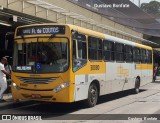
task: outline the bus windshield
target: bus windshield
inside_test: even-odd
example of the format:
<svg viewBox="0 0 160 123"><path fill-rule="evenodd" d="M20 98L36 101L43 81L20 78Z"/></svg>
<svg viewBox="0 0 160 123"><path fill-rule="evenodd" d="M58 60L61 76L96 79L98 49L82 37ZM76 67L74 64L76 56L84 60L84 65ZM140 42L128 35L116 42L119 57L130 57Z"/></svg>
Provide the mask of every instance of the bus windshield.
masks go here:
<svg viewBox="0 0 160 123"><path fill-rule="evenodd" d="M69 65L69 51L68 39L66 38L54 38L50 40L51 39L43 38L36 38L36 40L32 41L32 39L27 39L27 41L21 41L23 42L17 41L15 42L14 53L14 60L13 71L19 72L30 73L47 73L64 72L68 69Z"/></svg>

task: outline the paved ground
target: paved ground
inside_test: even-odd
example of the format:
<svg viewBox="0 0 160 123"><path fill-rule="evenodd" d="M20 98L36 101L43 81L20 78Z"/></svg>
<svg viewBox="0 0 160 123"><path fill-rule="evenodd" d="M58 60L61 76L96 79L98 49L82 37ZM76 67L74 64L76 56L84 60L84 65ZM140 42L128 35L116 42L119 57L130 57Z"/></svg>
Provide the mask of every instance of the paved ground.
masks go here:
<svg viewBox="0 0 160 123"><path fill-rule="evenodd" d="M36 114L34 115L43 114L47 114L44 119L51 120L55 119L54 122L63 122L63 123L68 122L78 123L81 122L96 122L100 123L111 122L119 123L128 122L140 122L144 123L147 122L156 122L153 120L159 119L159 121L155 121L160 123L160 81L156 81L156 82L148 84L141 88L141 92L140 93L135 95L128 91L123 92L119 93L111 94L104 96L101 97L98 103L95 107L91 108L86 108L83 104L82 102L75 103L71 104L63 104L57 103L59 104L37 102L29 101L25 101L18 103L13 102L11 95L5 95L5 99L8 101L4 103L0 103L0 114ZM40 122L53 122L54 121L42 121ZM108 120L108 121L105 119L114 119L114 121L112 120ZM34 123L39 123L40 121L34 121L36 122ZM0 121L5 123L7 122L5 121ZM122 119L126 119L125 121ZM157 114L159 115L154 115ZM23 121L26 122L28 121Z"/></svg>

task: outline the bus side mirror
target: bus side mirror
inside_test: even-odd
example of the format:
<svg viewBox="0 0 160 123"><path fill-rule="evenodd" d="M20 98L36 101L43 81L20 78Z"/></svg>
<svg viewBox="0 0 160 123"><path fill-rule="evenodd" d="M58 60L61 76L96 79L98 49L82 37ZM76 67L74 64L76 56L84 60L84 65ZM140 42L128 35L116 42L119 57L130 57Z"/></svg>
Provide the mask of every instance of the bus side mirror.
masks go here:
<svg viewBox="0 0 160 123"><path fill-rule="evenodd" d="M77 31L73 30L71 30L72 35L72 39L77 39L78 33Z"/></svg>

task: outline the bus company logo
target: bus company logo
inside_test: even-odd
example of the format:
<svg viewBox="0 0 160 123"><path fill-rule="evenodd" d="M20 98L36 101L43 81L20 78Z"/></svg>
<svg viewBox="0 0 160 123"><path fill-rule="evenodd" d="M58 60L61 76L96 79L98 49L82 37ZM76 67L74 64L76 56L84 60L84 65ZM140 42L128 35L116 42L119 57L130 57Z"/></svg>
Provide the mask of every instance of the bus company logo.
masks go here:
<svg viewBox="0 0 160 123"><path fill-rule="evenodd" d="M125 76L129 76L129 70L124 68L123 66L117 66L117 74Z"/></svg>
<svg viewBox="0 0 160 123"><path fill-rule="evenodd" d="M12 120L12 119L11 115L2 115L2 120Z"/></svg>
<svg viewBox="0 0 160 123"><path fill-rule="evenodd" d="M42 120L42 117L41 116L29 115L2 115L1 119L2 117L2 120Z"/></svg>

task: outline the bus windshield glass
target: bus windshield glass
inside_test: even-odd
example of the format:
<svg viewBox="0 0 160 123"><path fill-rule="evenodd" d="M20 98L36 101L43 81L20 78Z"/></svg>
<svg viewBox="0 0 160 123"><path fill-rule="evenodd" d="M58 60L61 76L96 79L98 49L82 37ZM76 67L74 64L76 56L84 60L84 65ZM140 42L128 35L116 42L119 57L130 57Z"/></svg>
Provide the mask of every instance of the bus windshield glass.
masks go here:
<svg viewBox="0 0 160 123"><path fill-rule="evenodd" d="M13 71L19 72L30 73L57 73L64 72L68 69L69 65L69 51L68 39L66 38L54 38L50 39L46 38L37 38L33 40L28 38L26 42L24 38L23 41L18 41L18 39L15 43L14 54L14 60Z"/></svg>

